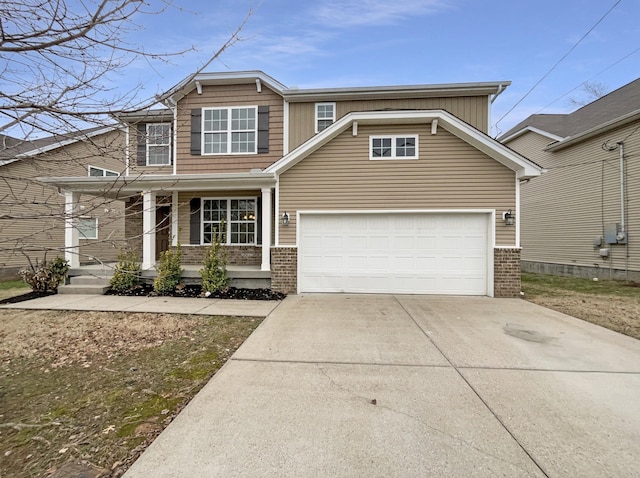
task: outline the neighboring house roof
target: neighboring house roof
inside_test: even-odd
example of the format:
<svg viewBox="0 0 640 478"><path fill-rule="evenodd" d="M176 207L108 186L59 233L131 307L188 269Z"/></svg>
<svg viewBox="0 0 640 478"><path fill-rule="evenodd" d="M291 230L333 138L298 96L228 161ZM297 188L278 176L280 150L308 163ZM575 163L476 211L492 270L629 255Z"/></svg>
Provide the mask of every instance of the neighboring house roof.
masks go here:
<svg viewBox="0 0 640 478"><path fill-rule="evenodd" d="M507 142L534 128L539 133L548 136L558 142L557 146L552 144L551 148L564 146L578 138L585 138L589 134L625 120L631 120L640 115L640 77L624 86L588 104L569 114L538 114L532 115L499 137L500 142Z"/></svg>
<svg viewBox="0 0 640 478"><path fill-rule="evenodd" d="M244 84L255 84L259 89L263 83L288 101L330 101L334 99L364 99L413 97L417 95L421 97L439 96L493 95L497 97L511 82L507 81L464 83L364 87L304 89L286 86L261 71L199 73L188 77L168 92L169 96L176 102L195 89L201 89L203 85Z"/></svg>
<svg viewBox="0 0 640 478"><path fill-rule="evenodd" d="M346 115L324 130L267 168L263 172L279 174L290 168L349 128L356 128L361 124L408 124L417 123L422 124L430 122L434 130L440 125L456 136L517 173L518 178L523 179L541 175L542 170L540 166L444 110L425 110L419 111L406 111L353 112Z"/></svg>
<svg viewBox="0 0 640 478"><path fill-rule="evenodd" d="M23 140L4 135L0 135L0 166L6 165L27 157L31 157L40 154L80 141L88 139L114 130L120 127L119 125L109 125L90 128L65 134L61 134L43 138L31 140Z"/></svg>

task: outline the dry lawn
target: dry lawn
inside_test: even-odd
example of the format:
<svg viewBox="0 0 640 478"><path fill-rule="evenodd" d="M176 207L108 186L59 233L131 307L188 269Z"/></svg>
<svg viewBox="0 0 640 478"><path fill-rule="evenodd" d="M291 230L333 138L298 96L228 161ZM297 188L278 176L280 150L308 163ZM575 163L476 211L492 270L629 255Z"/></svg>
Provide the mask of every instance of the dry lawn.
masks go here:
<svg viewBox="0 0 640 478"><path fill-rule="evenodd" d="M0 477L64 476L119 477L135 459L222 365L259 323L260 319L159 314L6 310L0 310Z"/></svg>

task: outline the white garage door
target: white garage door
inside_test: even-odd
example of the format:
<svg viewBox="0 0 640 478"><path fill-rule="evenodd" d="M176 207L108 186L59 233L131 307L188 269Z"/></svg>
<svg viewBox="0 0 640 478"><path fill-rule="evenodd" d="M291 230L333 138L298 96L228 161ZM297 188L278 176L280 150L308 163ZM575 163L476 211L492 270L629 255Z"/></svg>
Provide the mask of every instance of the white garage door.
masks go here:
<svg viewBox="0 0 640 478"><path fill-rule="evenodd" d="M299 292L334 292L487 295L487 253L488 247L487 228L488 214L396 213L304 214L300 218L298 262Z"/></svg>

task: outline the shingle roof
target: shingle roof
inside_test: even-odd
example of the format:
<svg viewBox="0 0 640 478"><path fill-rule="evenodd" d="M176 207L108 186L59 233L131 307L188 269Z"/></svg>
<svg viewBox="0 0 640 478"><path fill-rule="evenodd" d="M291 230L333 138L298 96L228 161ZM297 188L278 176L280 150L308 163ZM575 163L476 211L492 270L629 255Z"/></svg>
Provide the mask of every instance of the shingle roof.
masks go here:
<svg viewBox="0 0 640 478"><path fill-rule="evenodd" d="M564 138L574 136L638 110L640 110L640 77L624 86L588 104L569 114L538 114L532 115L502 135L500 139L507 138L529 126L545 131Z"/></svg>

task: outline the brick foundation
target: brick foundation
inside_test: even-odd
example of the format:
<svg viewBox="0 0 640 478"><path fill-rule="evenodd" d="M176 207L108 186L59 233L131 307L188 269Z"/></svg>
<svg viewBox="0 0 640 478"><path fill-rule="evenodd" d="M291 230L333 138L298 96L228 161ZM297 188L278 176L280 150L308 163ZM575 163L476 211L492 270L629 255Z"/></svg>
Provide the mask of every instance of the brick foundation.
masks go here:
<svg viewBox="0 0 640 478"><path fill-rule="evenodd" d="M221 246L227 251L227 264L232 265L260 265L262 260L261 251L261 246L242 246ZM182 245L182 263L192 265L201 265L203 261L205 251L208 246L200 245Z"/></svg>
<svg viewBox="0 0 640 478"><path fill-rule="evenodd" d="M271 286L272 290L290 294L297 294L297 247L275 247L271 249Z"/></svg>
<svg viewBox="0 0 640 478"><path fill-rule="evenodd" d="M513 298L520 297L521 287L521 250L518 248L507 249L503 248L496 248L494 251L494 296L500 298Z"/></svg>

